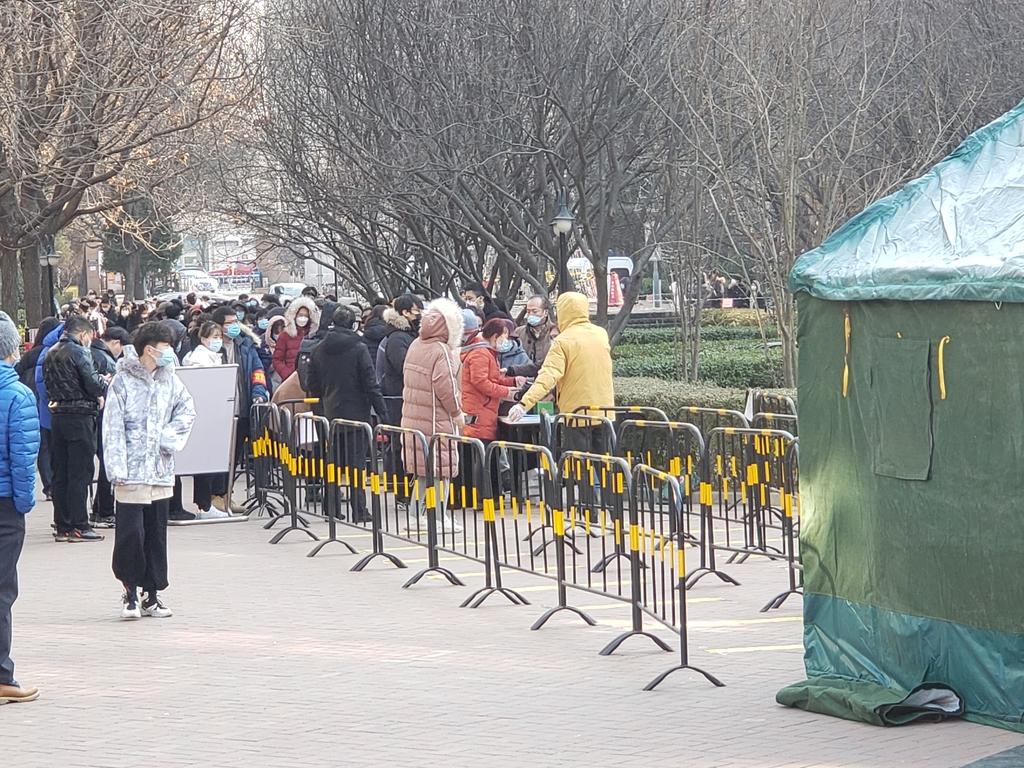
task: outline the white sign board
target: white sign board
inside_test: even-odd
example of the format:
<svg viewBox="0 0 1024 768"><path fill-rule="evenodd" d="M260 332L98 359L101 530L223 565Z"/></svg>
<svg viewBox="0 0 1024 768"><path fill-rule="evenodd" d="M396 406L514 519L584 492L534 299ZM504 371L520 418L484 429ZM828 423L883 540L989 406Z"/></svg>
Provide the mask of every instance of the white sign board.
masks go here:
<svg viewBox="0 0 1024 768"><path fill-rule="evenodd" d="M175 473L180 476L225 472L229 471L234 452L234 422L236 403L236 392L237 364L207 367L180 367L176 369L177 375L193 397L196 417L189 439L182 451L175 456Z"/></svg>

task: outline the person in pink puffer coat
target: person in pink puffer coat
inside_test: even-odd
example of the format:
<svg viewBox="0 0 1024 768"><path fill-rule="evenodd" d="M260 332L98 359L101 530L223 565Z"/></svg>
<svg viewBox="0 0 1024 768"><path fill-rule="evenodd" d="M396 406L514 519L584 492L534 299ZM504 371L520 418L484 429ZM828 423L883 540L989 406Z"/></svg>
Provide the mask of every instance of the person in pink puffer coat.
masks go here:
<svg viewBox="0 0 1024 768"><path fill-rule="evenodd" d="M464 424L462 409L460 348L463 330L463 319L459 307L449 299L438 299L428 305L423 313L418 337L410 345L404 364L404 379L402 427L420 431L428 441L436 433L460 434ZM426 524L422 503L428 474L426 458L420 440L407 435L403 440L403 460L406 471L416 477L416 493L412 501L420 518L420 530L425 532ZM459 474L458 452L441 450L434 468L435 478L443 480L440 498L447 498L447 482ZM456 522L442 518L445 527L460 528Z"/></svg>

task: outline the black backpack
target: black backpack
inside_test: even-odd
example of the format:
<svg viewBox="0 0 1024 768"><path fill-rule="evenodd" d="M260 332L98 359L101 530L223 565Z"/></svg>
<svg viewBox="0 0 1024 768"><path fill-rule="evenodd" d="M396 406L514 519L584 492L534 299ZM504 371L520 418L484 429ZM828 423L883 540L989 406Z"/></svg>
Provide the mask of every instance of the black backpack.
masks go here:
<svg viewBox="0 0 1024 768"><path fill-rule="evenodd" d="M304 392L309 392L308 380L310 360L313 351L319 344L323 338L317 334L306 335L300 344L296 360L296 370L298 374L300 386Z"/></svg>

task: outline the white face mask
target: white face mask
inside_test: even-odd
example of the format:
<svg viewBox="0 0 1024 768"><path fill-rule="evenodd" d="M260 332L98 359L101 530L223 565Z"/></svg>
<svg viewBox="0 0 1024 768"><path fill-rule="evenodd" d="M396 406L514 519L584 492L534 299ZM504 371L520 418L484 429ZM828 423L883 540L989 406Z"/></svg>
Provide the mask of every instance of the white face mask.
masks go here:
<svg viewBox="0 0 1024 768"><path fill-rule="evenodd" d="M305 327L309 322L309 318L304 316L297 316L295 320L297 326L301 327Z"/></svg>

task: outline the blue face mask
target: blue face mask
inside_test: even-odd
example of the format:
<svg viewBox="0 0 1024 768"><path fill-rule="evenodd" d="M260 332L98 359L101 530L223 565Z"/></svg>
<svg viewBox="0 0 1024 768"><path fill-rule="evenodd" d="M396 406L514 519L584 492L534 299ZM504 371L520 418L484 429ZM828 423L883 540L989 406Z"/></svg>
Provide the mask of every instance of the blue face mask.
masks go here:
<svg viewBox="0 0 1024 768"><path fill-rule="evenodd" d="M257 323L259 329L264 330L268 327L269 323L268 319L260 319Z"/></svg>
<svg viewBox="0 0 1024 768"><path fill-rule="evenodd" d="M539 316L529 315L526 319L527 323L531 326L537 326L543 322L543 317Z"/></svg>
<svg viewBox="0 0 1024 768"><path fill-rule="evenodd" d="M220 338L213 338L215 339L210 339L208 347L211 351L215 353L219 353L222 349L223 345L223 340Z"/></svg>
<svg viewBox="0 0 1024 768"><path fill-rule="evenodd" d="M225 332L227 336L233 339L238 337L241 333L241 324L235 323L226 328Z"/></svg>
<svg viewBox="0 0 1024 768"><path fill-rule="evenodd" d="M249 306L254 308L258 306L258 302L255 300L249 300L248 305Z"/></svg>
<svg viewBox="0 0 1024 768"><path fill-rule="evenodd" d="M237 311L239 312L236 312L236 316L239 322L240 322L244 321L245 317L245 312L241 311Z"/></svg>
<svg viewBox="0 0 1024 768"><path fill-rule="evenodd" d="M506 339L498 344L497 348L498 352L503 354L508 352L512 350L513 346L513 341Z"/></svg>
<svg viewBox="0 0 1024 768"><path fill-rule="evenodd" d="M160 355L153 355L155 362L158 367L164 367L174 362L176 359L173 349L169 347L164 349Z"/></svg>

